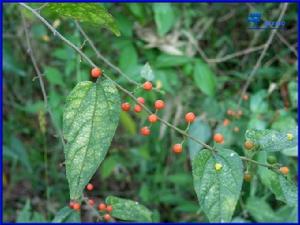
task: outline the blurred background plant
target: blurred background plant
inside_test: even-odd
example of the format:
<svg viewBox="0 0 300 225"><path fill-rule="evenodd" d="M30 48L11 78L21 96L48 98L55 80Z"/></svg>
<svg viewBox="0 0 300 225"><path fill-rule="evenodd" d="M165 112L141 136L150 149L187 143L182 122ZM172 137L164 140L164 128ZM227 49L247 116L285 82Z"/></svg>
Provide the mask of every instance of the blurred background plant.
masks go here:
<svg viewBox="0 0 300 225"><path fill-rule="evenodd" d="M242 113L239 119L227 116L227 109L237 110L242 88L269 38L271 30L249 30L248 15L252 12L261 12L265 20L276 21L281 10L280 4L266 3L262 4L148 3L143 4L131 3L126 4L106 3L104 5L116 20L121 36L115 36L112 32L87 23L80 24L103 56L136 82L143 82L141 71L144 65L150 63L154 76L153 83L163 91L144 94L137 89L136 96L143 96L148 103L160 98L165 100L167 108L158 114L176 126L185 129L184 114L192 110L199 118L190 131L196 137L211 144L214 131L224 133L226 146L243 155L244 134L247 128L284 130L297 125L298 94L297 77L297 5L290 3L284 17L286 28L277 32L247 92L248 100L243 100L240 107ZM63 148L56 129L62 129L62 112L65 99L77 82L89 80L90 67L82 61L81 57L63 43L30 13L22 10L28 24L32 46L44 79L48 98L48 104L53 113L54 122L50 120L45 108L38 78L27 52L19 6L15 4L3 4L3 33L3 153L4 221L50 221L55 213L69 202L68 184L65 177ZM206 222L207 218L199 209L193 185L189 156L200 147L191 141L185 142L183 155L171 155L171 145L180 141L182 137L162 124L152 126L152 135L146 138L139 135L138 130L145 123L146 114L122 113L119 125L108 154L92 181L95 187L94 198L100 200L109 195L117 195L139 201L154 211L154 221L187 221ZM295 210L277 200L270 190L273 185L263 185L266 172L252 167L253 177L251 182L244 183L243 191L232 221L252 221L261 222L296 221ZM135 86L99 59L80 32L74 21L61 18L41 7L40 12L61 33L79 47L111 77L128 90L133 90ZM297 147L270 155L283 164L289 166L291 179L297 182ZM48 183L45 178L45 150L48 158ZM224 126L223 119L231 119L229 126ZM82 220L91 221L88 214L84 214ZM42 4L29 4L35 9ZM124 94L123 101L131 101Z"/></svg>

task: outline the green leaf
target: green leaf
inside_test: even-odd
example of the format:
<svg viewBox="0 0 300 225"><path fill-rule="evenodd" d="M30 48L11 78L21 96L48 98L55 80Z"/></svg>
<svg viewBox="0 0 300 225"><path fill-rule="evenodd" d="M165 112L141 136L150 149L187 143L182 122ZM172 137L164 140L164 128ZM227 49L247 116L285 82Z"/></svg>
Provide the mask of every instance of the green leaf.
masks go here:
<svg viewBox="0 0 300 225"><path fill-rule="evenodd" d="M153 7L155 22L157 27L158 33L161 37L165 35L173 26L176 22L175 14L172 5L169 3L155 3L154 2Z"/></svg>
<svg viewBox="0 0 300 225"><path fill-rule="evenodd" d="M106 202L108 205L112 205L113 209L112 213L112 217L117 218L121 220L129 221L148 222L152 222L152 212L144 206L134 201L117 197L111 196L106 197Z"/></svg>
<svg viewBox="0 0 300 225"><path fill-rule="evenodd" d="M17 223L24 222L30 222L31 220L31 208L30 201L31 200L27 199L25 205L20 212L17 217L16 221Z"/></svg>
<svg viewBox="0 0 300 225"><path fill-rule="evenodd" d="M54 223L71 222L80 222L80 214L77 212L73 210L66 206L59 210L55 215L54 219L51 221Z"/></svg>
<svg viewBox="0 0 300 225"><path fill-rule="evenodd" d="M281 175L277 175L279 176L279 182L284 196L286 201L289 206L294 206L298 207L298 189L296 185L292 182L288 180L287 179L287 178Z"/></svg>
<svg viewBox="0 0 300 225"><path fill-rule="evenodd" d="M267 97L267 93L266 90L262 90L255 93L256 94L251 95L250 102L250 110L255 113L263 113L267 111L268 109L268 105L265 99Z"/></svg>
<svg viewBox="0 0 300 225"><path fill-rule="evenodd" d="M298 131L297 126L296 128L290 129L289 130L284 132L280 132L273 130L247 130L245 135L246 139L248 139L259 145L259 146L261 150L270 152L281 151L288 148L297 147L298 143Z"/></svg>
<svg viewBox="0 0 300 225"><path fill-rule="evenodd" d="M291 82L289 82L288 87L289 96L293 107L297 108L298 104L298 86L297 82L293 81Z"/></svg>
<svg viewBox="0 0 300 225"><path fill-rule="evenodd" d="M297 208L298 191L297 186L292 182L288 180L282 175L276 173L264 167L258 167L258 174L261 181L265 186L269 188L271 192L275 194L276 199L282 201L286 203L290 206L296 206ZM258 155L258 162L266 164L265 163L267 162L266 157L267 159L267 152L259 152Z"/></svg>
<svg viewBox="0 0 300 225"><path fill-rule="evenodd" d="M263 199L255 197L250 197L252 198L247 199L246 206L246 208L254 219L255 219L256 222L279 222L280 219L272 209L267 202L266 203Z"/></svg>
<svg viewBox="0 0 300 225"><path fill-rule="evenodd" d="M102 164L100 168L101 174L103 179L104 179L110 176L117 164L117 162L116 157L110 156L111 157L107 157L105 161Z"/></svg>
<svg viewBox="0 0 300 225"><path fill-rule="evenodd" d="M120 100L118 92L114 84L109 80L98 79L96 83L88 81L80 82L71 92L67 98L63 116L63 128L64 136L67 141L64 151L65 155L66 173L69 184L70 192L70 198L74 200L81 198L82 192L85 186L89 181L103 160L106 154L118 124L120 111Z"/></svg>
<svg viewBox="0 0 300 225"><path fill-rule="evenodd" d="M148 62L142 67L141 71L141 75L145 80L152 81L154 78L154 74L152 69Z"/></svg>
<svg viewBox="0 0 300 225"><path fill-rule="evenodd" d="M282 190L279 181L278 176L279 175L265 167L260 166L259 168L258 166L258 173L260 180L266 187L270 189L270 190L275 196L277 200L284 201L285 198L284 198ZM263 151L258 153L258 159L257 157L258 162L266 164L267 162L267 152Z"/></svg>
<svg viewBox="0 0 300 225"><path fill-rule="evenodd" d="M196 61L194 69L194 80L197 87L204 93L209 96L214 96L216 92L216 78L214 73L207 64L199 60L197 61Z"/></svg>
<svg viewBox="0 0 300 225"><path fill-rule="evenodd" d="M120 36L120 32L119 31L112 15L108 13L106 9L101 4L95 3L49 3L47 6L48 9L54 11L60 15L63 16L84 22L88 22L94 24L103 26L108 29L112 31L115 35Z"/></svg>
<svg viewBox="0 0 300 225"><path fill-rule="evenodd" d="M213 155L211 151L204 149L199 152L192 162L194 186L200 206L208 218L210 222L229 222L232 216L239 198L241 190L243 178L243 167L242 162L238 154L231 150L227 149L220 149L217 154ZM215 166L216 162L222 164L222 169L218 171L215 170Z"/></svg>
<svg viewBox="0 0 300 225"><path fill-rule="evenodd" d="M189 129L188 134L204 142L207 142L211 136L211 129L207 122L200 120L202 119L197 119L197 120L193 122ZM203 146L194 141L190 139L188 139L188 144L189 150L190 158L192 161L197 154L203 147Z"/></svg>
<svg viewBox="0 0 300 225"><path fill-rule="evenodd" d="M155 65L156 68L161 68L174 67L178 66L185 65L185 64L193 61L193 58L192 58L185 56L178 56L162 54L163 55L159 55L156 60Z"/></svg>
<svg viewBox="0 0 300 225"><path fill-rule="evenodd" d="M125 129L127 130L130 135L135 135L137 132L136 123L128 113L122 111L120 115L120 122L124 128Z"/></svg>
<svg viewBox="0 0 300 225"><path fill-rule="evenodd" d="M64 86L64 83L62 79L62 73L61 75L60 71L55 68L51 67L46 67L44 73L47 79L51 84L56 85Z"/></svg>

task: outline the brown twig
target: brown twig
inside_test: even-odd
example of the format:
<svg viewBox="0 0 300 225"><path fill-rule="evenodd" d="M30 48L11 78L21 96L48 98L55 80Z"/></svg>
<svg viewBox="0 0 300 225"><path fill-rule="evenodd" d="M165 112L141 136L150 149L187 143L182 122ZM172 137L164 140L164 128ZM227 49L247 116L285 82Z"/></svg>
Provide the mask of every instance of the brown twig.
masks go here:
<svg viewBox="0 0 300 225"><path fill-rule="evenodd" d="M271 44L274 37L277 31L277 29L273 29L268 39L262 52L255 65L253 69L250 73L246 82L242 89L240 97L238 103L238 109L241 103L242 99L242 98L245 94L258 69L259 68L266 53ZM286 11L288 4L289 3L284 3L280 14L278 18L277 22L281 21Z"/></svg>

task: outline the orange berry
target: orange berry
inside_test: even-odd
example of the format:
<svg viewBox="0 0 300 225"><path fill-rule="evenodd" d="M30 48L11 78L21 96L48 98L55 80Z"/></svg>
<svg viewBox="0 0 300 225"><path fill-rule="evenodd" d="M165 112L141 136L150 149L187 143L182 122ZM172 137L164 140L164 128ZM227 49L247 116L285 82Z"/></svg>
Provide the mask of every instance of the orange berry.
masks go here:
<svg viewBox="0 0 300 225"><path fill-rule="evenodd" d="M75 204L74 202L73 208L74 210L79 211L81 207L81 205L80 204L76 202Z"/></svg>
<svg viewBox="0 0 300 225"><path fill-rule="evenodd" d="M86 187L86 188L88 191L92 191L94 188L93 184L89 183Z"/></svg>
<svg viewBox="0 0 300 225"><path fill-rule="evenodd" d="M180 144L174 144L172 148L172 151L177 154L180 154L182 151L182 145Z"/></svg>
<svg viewBox="0 0 300 225"><path fill-rule="evenodd" d="M152 83L150 81L146 81L143 85L144 90L149 91L153 90L152 89Z"/></svg>
<svg viewBox="0 0 300 225"><path fill-rule="evenodd" d="M101 211L107 210L106 209L106 205L104 203L100 203L98 206L98 210Z"/></svg>
<svg viewBox="0 0 300 225"><path fill-rule="evenodd" d="M88 202L88 203L91 207L94 206L95 202L93 199L89 199Z"/></svg>
<svg viewBox="0 0 300 225"><path fill-rule="evenodd" d="M286 175L289 173L289 168L287 167L280 167L279 171L283 174Z"/></svg>
<svg viewBox="0 0 300 225"><path fill-rule="evenodd" d="M148 120L150 123L154 123L157 122L158 118L156 114L152 114L148 116Z"/></svg>
<svg viewBox="0 0 300 225"><path fill-rule="evenodd" d="M137 100L140 104L144 104L145 103L145 99L142 97L138 97Z"/></svg>
<svg viewBox="0 0 300 225"><path fill-rule="evenodd" d="M194 113L192 112L190 112L186 114L185 117L186 122L190 123L194 121L196 117Z"/></svg>
<svg viewBox="0 0 300 225"><path fill-rule="evenodd" d="M106 210L108 212L112 212L113 208L111 205L107 205Z"/></svg>
<svg viewBox="0 0 300 225"><path fill-rule="evenodd" d="M109 221L111 218L112 217L108 214L105 214L103 217L105 221Z"/></svg>
<svg viewBox="0 0 300 225"><path fill-rule="evenodd" d="M160 100L156 100L155 103L155 109L159 110L164 108L165 106L165 105L164 101Z"/></svg>
<svg viewBox="0 0 300 225"><path fill-rule="evenodd" d="M128 111L130 110L131 106L128 102L124 102L126 103L122 103L121 107L123 111L127 112Z"/></svg>
<svg viewBox="0 0 300 225"><path fill-rule="evenodd" d="M142 111L142 107L139 105L135 105L134 110L137 114L138 113Z"/></svg>
<svg viewBox="0 0 300 225"><path fill-rule="evenodd" d="M74 201L70 201L69 203L69 207L73 209L74 207L75 202Z"/></svg>
<svg viewBox="0 0 300 225"><path fill-rule="evenodd" d="M101 76L102 74L102 72L100 68L93 68L91 71L91 75L93 78L97 78Z"/></svg>
<svg viewBox="0 0 300 225"><path fill-rule="evenodd" d="M250 150L254 147L254 143L252 141L248 140L246 140L244 144L245 149Z"/></svg>
<svg viewBox="0 0 300 225"><path fill-rule="evenodd" d="M224 126L228 126L230 124L230 120L226 118L225 120L224 118L223 124Z"/></svg>
<svg viewBox="0 0 300 225"><path fill-rule="evenodd" d="M146 136L150 135L150 130L146 125L144 128L143 126L140 130L140 134L144 136Z"/></svg>
<svg viewBox="0 0 300 225"><path fill-rule="evenodd" d="M245 172L244 175L244 179L246 182L250 182L252 178L251 174L249 172Z"/></svg>
<svg viewBox="0 0 300 225"><path fill-rule="evenodd" d="M244 94L242 98L243 98L244 101L247 101L249 98L250 97L246 94Z"/></svg>
<svg viewBox="0 0 300 225"><path fill-rule="evenodd" d="M216 143L218 143L223 144L224 142L224 136L222 134L218 133L216 133L213 138Z"/></svg>

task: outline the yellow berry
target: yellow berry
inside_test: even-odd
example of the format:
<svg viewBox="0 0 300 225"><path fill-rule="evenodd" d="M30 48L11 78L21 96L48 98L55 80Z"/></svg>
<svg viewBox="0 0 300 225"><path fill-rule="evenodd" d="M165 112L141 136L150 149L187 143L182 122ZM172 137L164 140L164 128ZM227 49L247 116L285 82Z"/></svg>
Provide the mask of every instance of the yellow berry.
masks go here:
<svg viewBox="0 0 300 225"><path fill-rule="evenodd" d="M293 140L294 137L293 134L289 133L287 133L287 138L289 141Z"/></svg>
<svg viewBox="0 0 300 225"><path fill-rule="evenodd" d="M222 164L218 163L215 164L215 169L216 171L220 171L222 168L223 167Z"/></svg>

